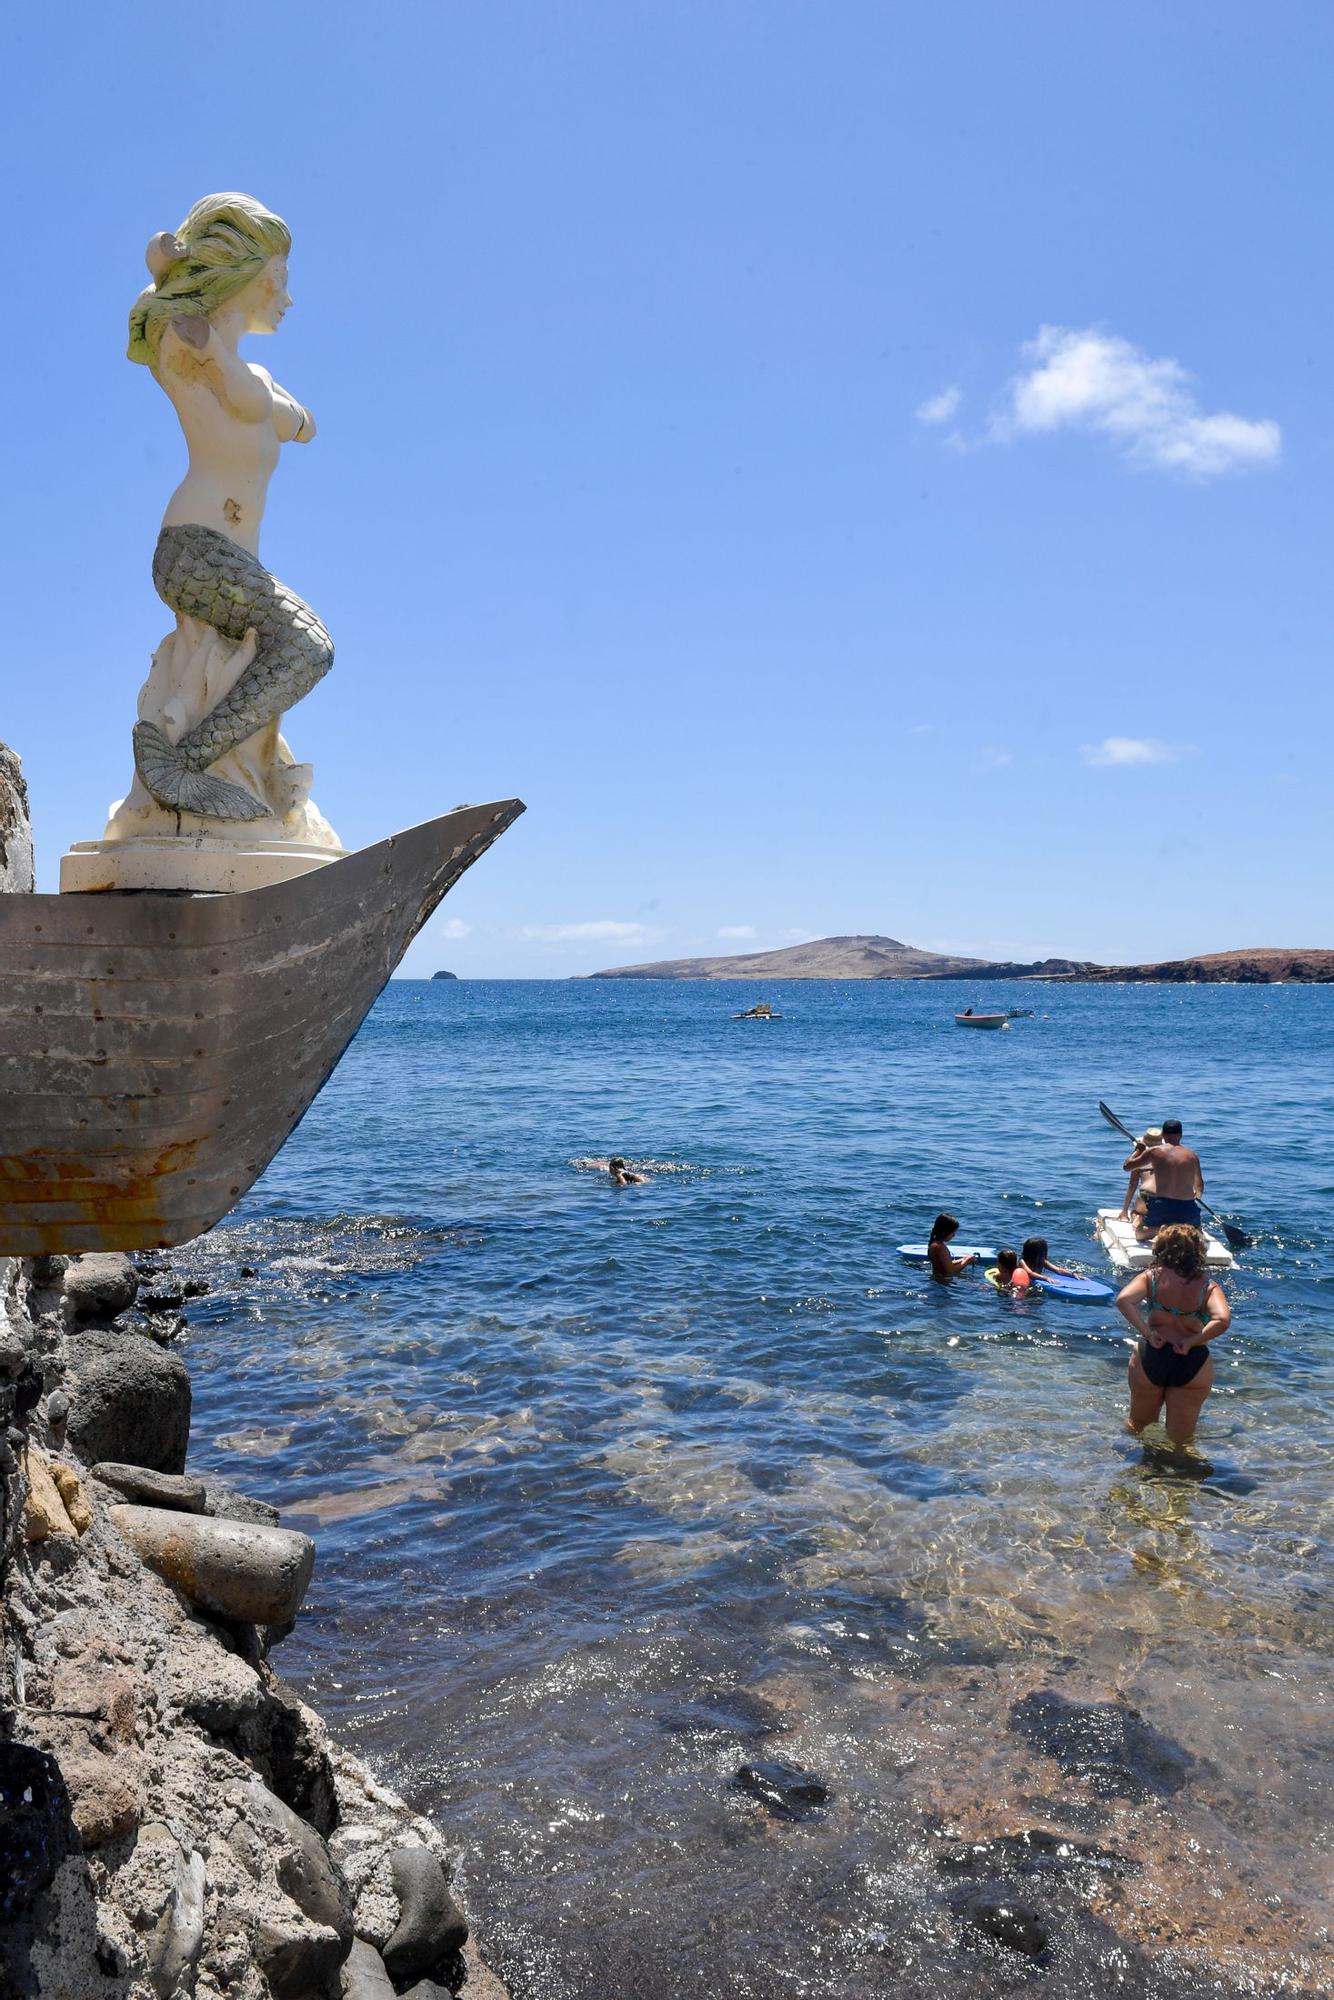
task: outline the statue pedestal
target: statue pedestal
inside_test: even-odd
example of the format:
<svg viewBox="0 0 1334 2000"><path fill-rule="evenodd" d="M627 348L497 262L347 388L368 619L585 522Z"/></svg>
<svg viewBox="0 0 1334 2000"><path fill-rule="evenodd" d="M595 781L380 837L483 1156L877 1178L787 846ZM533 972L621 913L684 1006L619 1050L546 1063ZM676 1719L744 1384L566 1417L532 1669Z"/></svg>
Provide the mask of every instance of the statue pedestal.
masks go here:
<svg viewBox="0 0 1334 2000"><path fill-rule="evenodd" d="M146 890L224 894L261 888L292 879L344 858L342 848L289 841L266 841L259 835L250 843L184 835L76 843L61 859L60 890L61 894Z"/></svg>

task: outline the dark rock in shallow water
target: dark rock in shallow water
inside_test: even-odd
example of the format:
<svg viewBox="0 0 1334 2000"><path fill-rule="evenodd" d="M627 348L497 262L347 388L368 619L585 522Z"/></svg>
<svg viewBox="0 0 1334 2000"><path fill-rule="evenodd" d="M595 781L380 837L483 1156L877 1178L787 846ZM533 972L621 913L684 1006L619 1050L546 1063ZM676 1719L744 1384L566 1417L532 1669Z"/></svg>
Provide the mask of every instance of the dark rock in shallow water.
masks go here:
<svg viewBox="0 0 1334 2000"><path fill-rule="evenodd" d="M741 1765L732 1781L734 1788L755 1797L775 1816L790 1819L800 1819L818 1811L829 1803L832 1796L830 1789L812 1774L780 1760L767 1760Z"/></svg>
<svg viewBox="0 0 1334 2000"><path fill-rule="evenodd" d="M1071 1701L1048 1689L1025 1696L1010 1710L1009 1727L1102 1797L1119 1796L1137 1800L1153 1795L1169 1795L1182 1788L1194 1760L1190 1754L1145 1723L1137 1711L1120 1703L1083 1704Z"/></svg>
<svg viewBox="0 0 1334 2000"><path fill-rule="evenodd" d="M190 1377L182 1361L144 1336L111 1328L90 1327L74 1333L69 1340L69 1376L74 1400L68 1424L69 1442L88 1461L125 1462L171 1473L183 1472L189 1435L191 1395Z"/></svg>
<svg viewBox="0 0 1334 2000"><path fill-rule="evenodd" d="M711 1688L661 1713L658 1724L666 1733L708 1736L734 1736L746 1741L755 1741L782 1731L786 1727L780 1711L767 1701L746 1691Z"/></svg>
<svg viewBox="0 0 1334 2000"><path fill-rule="evenodd" d="M423 1847L401 1847L394 1850L390 1859L391 1876L400 1907L400 1921L381 1952L386 1968L396 1983L434 1972L461 1949L468 1935L468 1924L450 1895L442 1863L434 1853Z"/></svg>
<svg viewBox="0 0 1334 2000"><path fill-rule="evenodd" d="M1139 1873L1140 1863L1123 1854L1044 1829L1032 1829L949 1849L938 1856L935 1865L938 1872L954 1876L1046 1875L1075 1879L1091 1877L1126 1877Z"/></svg>
<svg viewBox="0 0 1334 2000"><path fill-rule="evenodd" d="M1047 1926L1041 1914L1030 1905L998 1891L982 1891L963 1905L963 1913L969 1922L999 1944L1030 1957L1036 1957L1045 1950L1049 1941Z"/></svg>

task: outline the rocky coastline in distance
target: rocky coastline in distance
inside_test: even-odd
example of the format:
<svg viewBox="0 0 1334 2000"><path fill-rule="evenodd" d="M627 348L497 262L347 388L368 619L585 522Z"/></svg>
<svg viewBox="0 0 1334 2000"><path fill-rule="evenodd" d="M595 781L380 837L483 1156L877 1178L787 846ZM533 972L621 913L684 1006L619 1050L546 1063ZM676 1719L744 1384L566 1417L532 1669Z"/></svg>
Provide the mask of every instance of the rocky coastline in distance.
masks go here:
<svg viewBox="0 0 1334 2000"><path fill-rule="evenodd" d="M856 979L935 980L1022 980L1073 983L1334 983L1334 949L1269 947L1228 951L1160 962L1115 966L1056 957L1032 962L1003 962L933 953L882 935L837 936L770 951L728 956L668 960L607 969L586 976L601 979L737 980Z"/></svg>

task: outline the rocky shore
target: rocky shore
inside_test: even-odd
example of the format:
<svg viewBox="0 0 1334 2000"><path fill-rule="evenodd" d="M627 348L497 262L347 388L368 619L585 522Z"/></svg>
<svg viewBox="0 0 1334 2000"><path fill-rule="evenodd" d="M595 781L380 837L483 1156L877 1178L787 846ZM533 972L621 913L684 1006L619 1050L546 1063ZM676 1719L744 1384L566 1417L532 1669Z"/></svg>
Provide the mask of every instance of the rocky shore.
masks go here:
<svg viewBox="0 0 1334 2000"><path fill-rule="evenodd" d="M316 1558L312 1541L281 1526L274 1508L187 1472L191 1388L175 1346L185 1290L160 1260L92 1257L0 1262L0 1419L3 1423L3 1648L0 1677L0 1993L52 2000L334 2000L442 1999L503 2000L503 1989L480 1962L449 1884L457 1861L440 1832L331 1741L319 1718L275 1673L269 1654L294 1621Z"/></svg>

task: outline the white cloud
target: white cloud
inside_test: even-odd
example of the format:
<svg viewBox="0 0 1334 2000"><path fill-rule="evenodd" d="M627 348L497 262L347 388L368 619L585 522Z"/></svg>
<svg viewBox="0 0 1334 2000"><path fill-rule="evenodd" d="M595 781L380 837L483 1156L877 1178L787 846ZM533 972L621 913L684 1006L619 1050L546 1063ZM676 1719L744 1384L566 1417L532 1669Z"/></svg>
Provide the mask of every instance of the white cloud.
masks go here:
<svg viewBox="0 0 1334 2000"><path fill-rule="evenodd" d="M994 746L982 748L977 761L982 768L999 769L1010 765L1014 758L1009 750Z"/></svg>
<svg viewBox="0 0 1334 2000"><path fill-rule="evenodd" d="M450 918L437 927L437 935L446 939L461 939L469 935L471 929L470 925L457 918Z"/></svg>
<svg viewBox="0 0 1334 2000"><path fill-rule="evenodd" d="M962 399L962 390L956 385L950 385L919 405L915 413L917 420L926 425L940 425L950 422L958 412Z"/></svg>
<svg viewBox="0 0 1334 2000"><path fill-rule="evenodd" d="M1159 740L1150 738L1138 739L1111 735L1095 745L1083 745L1081 753L1086 764L1093 766L1141 766L1178 762L1179 753Z"/></svg>
<svg viewBox="0 0 1334 2000"><path fill-rule="evenodd" d="M754 939L758 934L754 926L747 924L721 926L716 933L718 938L740 940Z"/></svg>
<svg viewBox="0 0 1334 2000"><path fill-rule="evenodd" d="M1276 462L1281 454L1281 430L1272 419L1248 419L1227 411L1202 412L1188 371L1174 358L1148 356L1125 339L1101 330L1045 326L1021 351L1030 366L1009 383L1004 405L991 419L988 432L994 443L1070 427L1107 435L1131 461L1201 479Z"/></svg>
<svg viewBox="0 0 1334 2000"><path fill-rule="evenodd" d="M521 938L557 943L591 941L604 941L628 943L646 941L653 934L647 926L637 922L609 920L527 925L519 927L515 935Z"/></svg>

